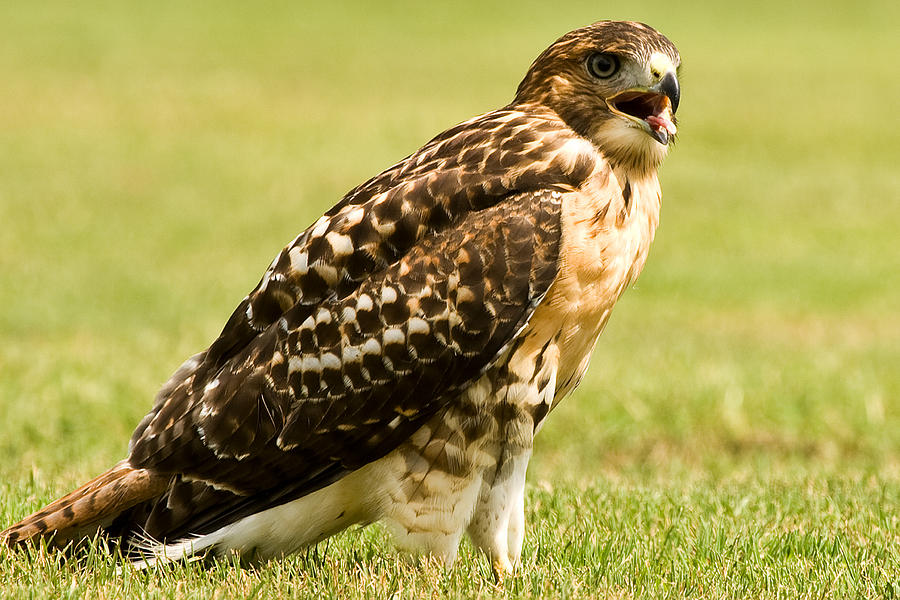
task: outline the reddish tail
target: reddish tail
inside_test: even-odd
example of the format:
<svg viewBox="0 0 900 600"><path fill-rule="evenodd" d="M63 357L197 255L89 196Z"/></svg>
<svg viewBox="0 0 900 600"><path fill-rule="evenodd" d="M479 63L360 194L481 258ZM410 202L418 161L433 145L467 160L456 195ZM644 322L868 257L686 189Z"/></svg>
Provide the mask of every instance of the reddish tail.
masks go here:
<svg viewBox="0 0 900 600"><path fill-rule="evenodd" d="M168 484L168 478L145 470L132 468L127 461L122 461L109 470L96 477L69 494L57 500L0 533L0 541L10 546L46 537L51 538L54 545L63 546L70 542L92 535L100 529L109 525L118 515L140 503L161 495Z"/></svg>

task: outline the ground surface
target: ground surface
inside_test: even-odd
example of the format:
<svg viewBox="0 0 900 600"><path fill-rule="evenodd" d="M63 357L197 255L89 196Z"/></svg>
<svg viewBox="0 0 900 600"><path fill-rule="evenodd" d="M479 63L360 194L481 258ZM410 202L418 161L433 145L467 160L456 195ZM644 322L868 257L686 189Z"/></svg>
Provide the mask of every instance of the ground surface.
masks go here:
<svg viewBox="0 0 900 600"><path fill-rule="evenodd" d="M116 573L116 562L98 553L79 566L55 556L0 553L0 596L179 597L633 597L893 597L900 594L900 194L896 3L750 3L737 10L683 2L568 3L465 4L357 5L313 10L298 3L118 3L88 2L0 3L0 506L0 523L6 525L123 457L130 430L148 409L155 389L184 358L207 344L280 248L348 189L408 153L444 127L507 102L532 58L559 34L601 17L634 18L654 24L677 42L685 59L679 145L663 168L663 224L643 277L618 306L585 382L549 421L538 442L527 498L528 533L521 576L498 587L468 544L451 572L400 562L378 527L347 533L310 553L246 571L224 563L208 571L191 566L142 574Z"/></svg>

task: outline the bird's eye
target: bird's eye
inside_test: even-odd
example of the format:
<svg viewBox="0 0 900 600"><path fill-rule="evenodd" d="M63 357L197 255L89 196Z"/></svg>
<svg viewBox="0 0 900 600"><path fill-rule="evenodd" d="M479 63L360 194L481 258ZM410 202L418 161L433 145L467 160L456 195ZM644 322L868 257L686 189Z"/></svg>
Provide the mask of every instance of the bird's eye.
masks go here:
<svg viewBox="0 0 900 600"><path fill-rule="evenodd" d="M597 78L603 79L608 78L618 71L620 65L619 60L615 55L604 53L596 53L589 56L587 60L587 68L591 75Z"/></svg>

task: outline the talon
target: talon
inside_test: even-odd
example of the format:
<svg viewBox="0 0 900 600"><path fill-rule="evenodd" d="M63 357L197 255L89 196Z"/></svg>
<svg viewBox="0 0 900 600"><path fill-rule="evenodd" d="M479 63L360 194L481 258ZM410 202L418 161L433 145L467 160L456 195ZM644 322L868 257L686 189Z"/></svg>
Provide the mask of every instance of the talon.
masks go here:
<svg viewBox="0 0 900 600"><path fill-rule="evenodd" d="M502 584L506 578L511 577L514 573L514 567L507 558L503 557L503 558L492 560L492 569L496 584Z"/></svg>

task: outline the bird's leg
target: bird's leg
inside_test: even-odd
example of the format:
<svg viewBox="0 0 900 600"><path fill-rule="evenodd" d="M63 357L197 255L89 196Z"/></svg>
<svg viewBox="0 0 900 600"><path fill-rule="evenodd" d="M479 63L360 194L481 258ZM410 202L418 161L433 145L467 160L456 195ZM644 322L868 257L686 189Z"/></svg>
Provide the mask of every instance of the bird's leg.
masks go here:
<svg viewBox="0 0 900 600"><path fill-rule="evenodd" d="M498 467L492 486L486 480L481 492L474 516L468 527L468 533L474 544L484 552L490 560L494 575L498 582L514 573L520 559L524 535L524 492L525 474L531 453L530 448L514 456L507 455Z"/></svg>

